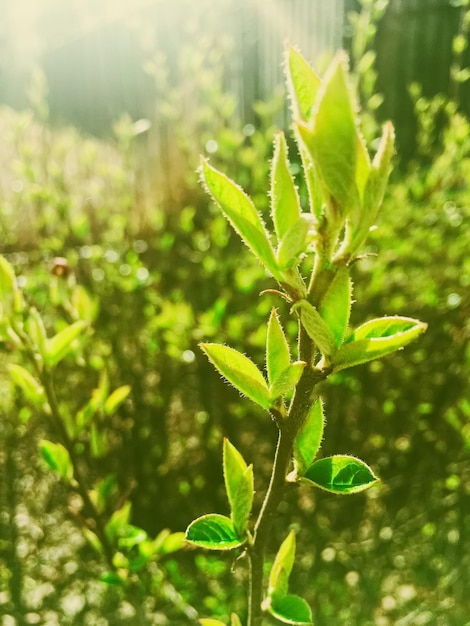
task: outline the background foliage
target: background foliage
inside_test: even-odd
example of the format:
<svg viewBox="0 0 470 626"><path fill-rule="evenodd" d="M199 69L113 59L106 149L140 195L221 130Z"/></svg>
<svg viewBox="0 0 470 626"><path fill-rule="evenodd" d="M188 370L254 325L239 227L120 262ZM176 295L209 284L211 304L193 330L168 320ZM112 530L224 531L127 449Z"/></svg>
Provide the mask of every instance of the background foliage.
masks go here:
<svg viewBox="0 0 470 626"><path fill-rule="evenodd" d="M115 123L113 141L100 141L49 123L45 86L39 73L31 89L29 110L19 113L6 108L1 110L0 193L1 251L15 267L19 280L50 326L68 314L65 294L81 284L89 295L95 331L87 363L70 359L57 371L60 400L72 413L82 406L105 368L114 386L130 384L132 395L105 425L106 451L99 459L89 453L90 474L97 478L111 472L132 502L132 521L155 536L162 528L181 530L200 513L226 510L220 454L224 435L256 466L256 475L267 477L276 435L273 425L220 380L197 347L199 340L227 342L262 363L265 320L274 301L258 292L272 284L207 200L194 175L198 153L205 146L213 164L224 169L266 209L267 172L278 99L256 105L256 125L240 127L233 116L234 96L221 88L225 50L208 45L196 59L183 49L179 60L182 79L157 102L168 120L168 144L155 146L154 159L147 159L155 128L125 116ZM427 101L416 91L418 157L404 172L396 174L366 257L355 268L356 321L387 314L408 314L430 324L424 339L397 356L337 376L327 396L328 432L324 453L350 450L367 459L382 479L382 485L346 501L331 495L295 489L289 497L299 506L282 509L272 546L278 545L287 524L297 528L299 562L291 582L313 606L317 624L465 626L470 610L467 575L469 567L470 404L468 395L470 268L467 246L470 211L470 127L451 101ZM0 351L1 417L0 611L5 624L133 624L138 619L119 588L96 582L103 565L77 529L66 488L47 472L36 451L39 439L50 435L48 420L28 406L9 381L4 351ZM166 558L154 578L154 588L142 602L151 624L187 624L208 613L224 618L244 602L229 570L234 566L236 579L244 576L244 567L188 550ZM67 279L52 273L53 258L66 257L72 271ZM437 105L442 113L444 131L439 141L429 136ZM163 80L165 67L153 58L151 69L158 80ZM373 94L362 81L365 105ZM190 115L182 103L194 102Z"/></svg>

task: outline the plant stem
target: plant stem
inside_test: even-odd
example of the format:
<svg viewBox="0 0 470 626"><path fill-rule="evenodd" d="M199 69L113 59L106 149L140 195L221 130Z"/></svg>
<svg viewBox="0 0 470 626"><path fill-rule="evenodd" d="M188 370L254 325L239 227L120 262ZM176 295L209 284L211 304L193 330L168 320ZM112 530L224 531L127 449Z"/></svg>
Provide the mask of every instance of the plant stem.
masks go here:
<svg viewBox="0 0 470 626"><path fill-rule="evenodd" d="M255 526L254 534L249 553L248 626L261 626L263 619L262 601L263 597L264 563L266 546L277 508L282 499L284 491L295 438L316 399L314 392L316 385L327 377L328 371L322 371L314 368L315 345L299 321L298 357L307 364L296 387L287 418L278 422L279 434L270 482ZM317 257L309 285L309 299L314 306L318 306L332 281L337 270L323 257Z"/></svg>
<svg viewBox="0 0 470 626"><path fill-rule="evenodd" d="M286 477L291 459L294 441L296 436L316 398L313 393L316 385L326 377L325 373L313 369L311 363L314 345L300 326L299 341L299 355L308 363L296 388L287 419L279 424L279 435L270 482L255 526L253 541L249 551L250 566L249 575L248 610L248 626L261 626L263 618L261 605L263 600L264 558L267 542L277 508L282 499L286 483Z"/></svg>

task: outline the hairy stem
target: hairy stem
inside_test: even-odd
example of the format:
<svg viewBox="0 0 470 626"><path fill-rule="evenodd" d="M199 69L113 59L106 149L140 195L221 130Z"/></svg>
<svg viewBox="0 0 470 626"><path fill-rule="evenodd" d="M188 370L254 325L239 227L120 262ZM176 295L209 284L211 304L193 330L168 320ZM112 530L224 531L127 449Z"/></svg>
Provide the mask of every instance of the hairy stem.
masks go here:
<svg viewBox="0 0 470 626"><path fill-rule="evenodd" d="M279 435L270 482L256 523L252 544L249 551L250 567L248 599L248 626L261 626L263 618L261 605L263 600L264 561L267 542L278 506L282 499L286 484L286 476L288 472L295 438L307 415L315 399L314 393L315 385L326 377L325 373L316 370L310 365L313 354L313 344L302 327L300 327L299 340L299 356L308 363L296 388L286 421L280 423Z"/></svg>

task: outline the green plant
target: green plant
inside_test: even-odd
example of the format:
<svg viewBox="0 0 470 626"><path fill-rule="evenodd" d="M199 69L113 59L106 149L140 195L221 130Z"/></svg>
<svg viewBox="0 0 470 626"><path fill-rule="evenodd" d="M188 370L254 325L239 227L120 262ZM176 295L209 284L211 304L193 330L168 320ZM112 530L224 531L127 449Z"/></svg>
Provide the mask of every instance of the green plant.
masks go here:
<svg viewBox="0 0 470 626"><path fill-rule="evenodd" d="M297 483L305 483L336 494L348 494L363 491L379 480L366 463L352 456L338 455L317 459L324 431L324 414L320 393L321 385L331 374L384 356L402 348L424 331L427 325L408 317L392 316L371 320L353 329L348 329L352 298L351 266L359 257L370 229L374 226L388 179L393 151L393 130L390 124L385 125L379 148L372 162L357 126L354 98L348 85L347 62L344 54L338 54L322 81L299 53L291 48L286 55L286 71L294 118L295 132L309 198L309 212L302 211L288 158L286 142L282 132L276 136L271 171L271 215L274 232L269 234L254 204L241 188L203 160L200 175L207 190L241 238L279 285L279 289L267 290L288 303L298 325L298 359L294 360L277 312L273 308L267 325L266 354L267 379L253 361L240 352L222 344L202 343L201 347L215 367L230 384L270 414L280 432L269 485L253 526L250 521L254 497L253 469L229 441L225 439L223 461L225 485L230 507L230 517L217 514L204 515L191 523L185 534L190 544L213 550L243 550L249 561L248 626L261 626L264 611L287 624L312 624L311 610L301 596L288 593L288 581L295 558L295 536L291 531L281 546L271 568L267 590L264 585L266 551L277 509L288 487ZM222 623L211 619L200 622L206 626ZM231 626L242 623L234 613ZM308 281L303 277L307 270L311 274Z"/></svg>
<svg viewBox="0 0 470 626"><path fill-rule="evenodd" d="M97 304L84 288L67 282L67 274L71 270L64 258L55 259L49 284L49 297L56 308L53 318L41 314L30 304L17 284L13 269L4 257L0 257L0 341L17 354L16 362L8 363L7 368L12 380L41 421L41 426L47 437L39 440L39 451L44 464L67 486L69 509L87 541L103 563L100 580L108 585L118 587L133 607L139 623L146 624L145 600L162 581L162 571L157 562L182 548L183 533L172 533L165 528L153 539L145 530L131 523L131 504L128 493L120 491L116 475L112 472L99 472L100 463L106 468L106 460L113 448L107 423L127 399L131 390L130 386L122 385L112 390L104 360L86 346L92 334L92 324L97 312ZM77 365L99 380L84 406L68 398L68 391L57 384L57 369L64 366L64 360L73 358ZM172 601L179 612L193 614L176 593ZM22 421L30 420L34 412L24 407ZM68 372L71 387L80 380L73 372Z"/></svg>

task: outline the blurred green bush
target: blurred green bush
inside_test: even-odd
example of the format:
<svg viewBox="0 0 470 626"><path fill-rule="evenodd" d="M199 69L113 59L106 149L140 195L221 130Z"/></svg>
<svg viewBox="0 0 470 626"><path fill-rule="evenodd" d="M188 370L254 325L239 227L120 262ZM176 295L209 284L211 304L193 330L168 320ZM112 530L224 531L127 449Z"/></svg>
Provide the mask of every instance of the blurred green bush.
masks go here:
<svg viewBox="0 0 470 626"><path fill-rule="evenodd" d="M257 294L272 285L200 190L195 172L199 152L205 148L215 165L228 169L265 210L267 163L279 99L257 105L258 126L239 128L233 114L234 98L220 89L223 60L208 46L201 58L182 57L182 75L197 77L204 66L204 80L191 82L193 93L183 99L196 104L189 119L178 87L168 88L166 101L158 103L168 120L167 150L155 141L162 133L143 120L120 119L115 126L115 141L106 143L49 125L44 87L38 74L32 93L32 110L20 113L4 108L0 113L0 212L1 252L13 264L28 297L52 325L58 315L68 318L65 294L80 284L89 296L88 313L95 318L91 357L86 364L69 361L57 372L60 400L72 413L84 404L104 366L114 386L130 384L133 393L105 427L109 450L91 466L97 478L112 472L133 503L133 522L154 534L166 527L177 531L202 512L225 509L220 453L222 435L244 449L261 476L272 453L259 445L259 433L276 429L223 384L197 348L199 340L225 341L262 362L264 321L275 300ZM470 564L470 457L469 350L470 270L468 236L470 209L470 125L449 103L446 110L446 133L430 159L416 161L392 183L377 231L381 236L355 268L356 296L368 308L356 309L358 317L407 313L430 324L426 337L406 353L336 377L336 387L327 395L330 437L336 449L353 449L373 462L384 484L350 501L346 520L343 503L330 495L296 490L290 496L299 502L299 545L310 546L297 571L295 583L316 610L318 625L392 626L420 625L465 626L470 612L467 575ZM134 624L136 619L117 589L95 582L99 569L95 556L74 527L63 487L44 471L36 453L37 441L47 433L48 424L18 397L7 376L4 355L0 352L1 415L0 612L7 624ZM180 554L165 561L166 588L145 601L152 624L193 623L186 606L224 618L239 602L238 588L226 584L232 563L222 566L209 556ZM433 107L416 94L422 129L429 128ZM72 271L68 277L52 273L55 257L65 257Z"/></svg>

